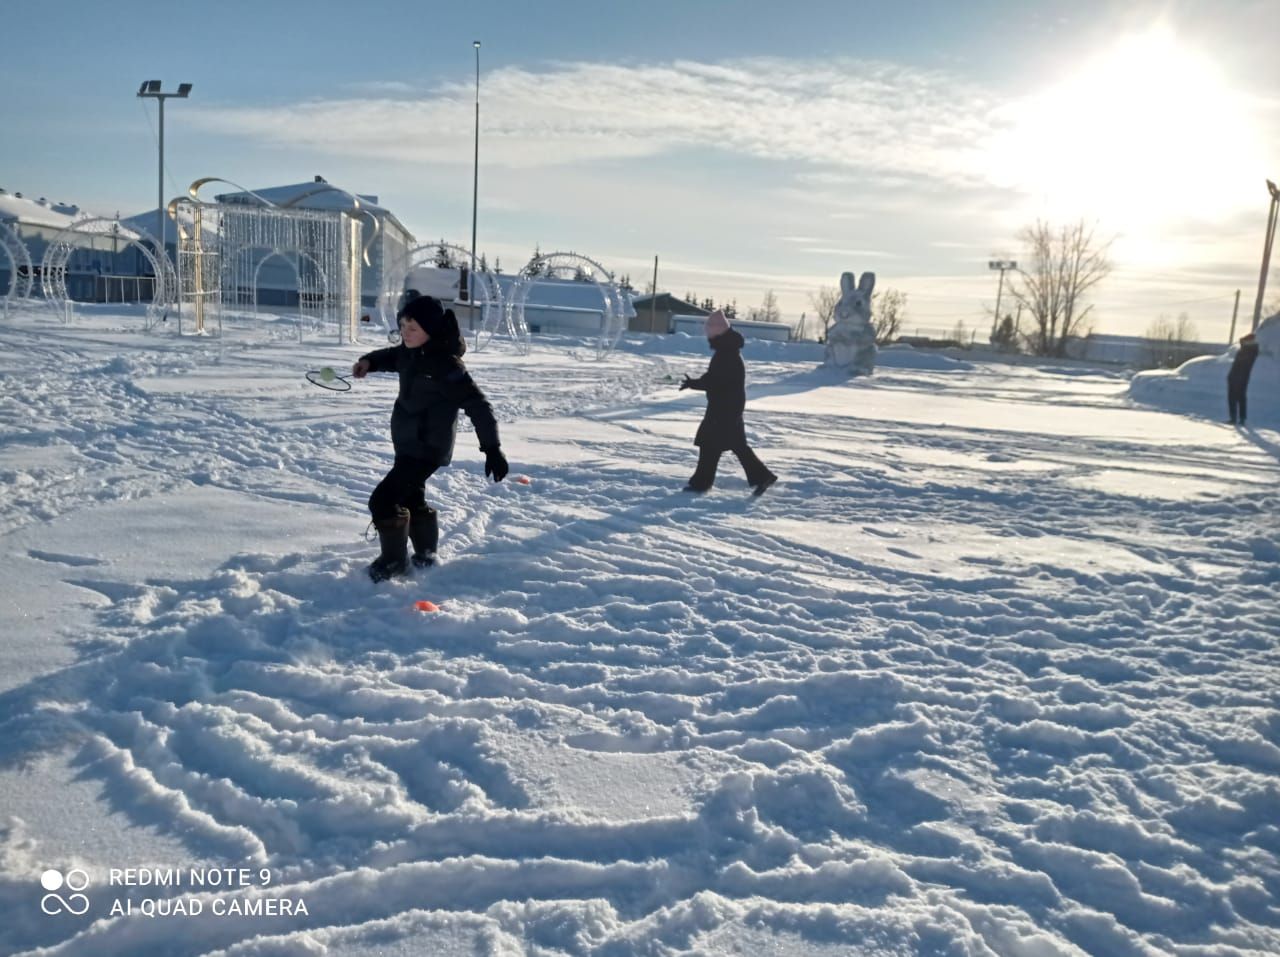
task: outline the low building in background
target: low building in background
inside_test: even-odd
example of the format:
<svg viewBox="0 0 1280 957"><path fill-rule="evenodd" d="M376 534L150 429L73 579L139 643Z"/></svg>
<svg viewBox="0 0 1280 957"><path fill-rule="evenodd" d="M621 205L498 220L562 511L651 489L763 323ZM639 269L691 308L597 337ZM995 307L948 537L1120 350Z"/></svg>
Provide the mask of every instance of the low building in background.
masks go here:
<svg viewBox="0 0 1280 957"><path fill-rule="evenodd" d="M61 236L75 247L67 261L66 284L68 296L79 302L123 302L150 301L154 291L154 275L146 258L134 246L140 235L123 224L105 231L67 232L77 223L92 216L77 205L50 201L43 197L35 199L0 188L0 218L25 246L32 265L31 295L41 295L42 263L49 246ZM7 257L0 259L0 295L10 288L12 265Z"/></svg>
<svg viewBox="0 0 1280 957"><path fill-rule="evenodd" d="M644 332L669 333L676 331L675 322L676 317L706 317L711 311L677 297L669 293L658 293L637 298L632 301L637 314L629 325L629 331Z"/></svg>
<svg viewBox="0 0 1280 957"><path fill-rule="evenodd" d="M745 339L758 339L774 341L791 341L794 331L787 323L737 319L731 319L732 328L738 330ZM696 315L678 315L673 318L672 332L700 336L705 334L705 317Z"/></svg>
<svg viewBox="0 0 1280 957"><path fill-rule="evenodd" d="M1091 333L1084 337L1069 337L1066 344L1067 357L1081 360L1144 368L1175 368L1190 359L1204 355L1222 354L1231 344L1196 341L1181 341L1122 335Z"/></svg>

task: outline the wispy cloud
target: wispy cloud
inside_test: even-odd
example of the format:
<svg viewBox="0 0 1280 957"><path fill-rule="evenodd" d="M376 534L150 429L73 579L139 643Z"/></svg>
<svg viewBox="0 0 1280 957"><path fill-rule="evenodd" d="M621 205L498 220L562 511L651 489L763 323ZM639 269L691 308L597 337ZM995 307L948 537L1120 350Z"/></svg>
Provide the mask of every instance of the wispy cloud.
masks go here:
<svg viewBox="0 0 1280 957"><path fill-rule="evenodd" d="M483 76L481 122L486 164L529 167L636 158L693 150L740 154L758 160L792 161L901 178L967 183L981 178L980 144L990 131L991 106L980 91L949 75L860 60L815 65L780 59L764 58L712 63L681 61L660 65L561 63L539 71L510 66ZM213 131L342 155L445 164L470 162L473 87L450 83L412 97L401 88L364 91L365 95L262 107L207 109L189 120Z"/></svg>

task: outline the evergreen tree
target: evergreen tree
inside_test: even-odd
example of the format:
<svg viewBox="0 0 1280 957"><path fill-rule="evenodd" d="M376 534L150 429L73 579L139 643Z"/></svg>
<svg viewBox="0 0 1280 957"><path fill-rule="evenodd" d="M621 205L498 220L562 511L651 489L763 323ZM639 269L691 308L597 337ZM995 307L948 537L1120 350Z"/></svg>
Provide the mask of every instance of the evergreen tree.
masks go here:
<svg viewBox="0 0 1280 957"><path fill-rule="evenodd" d="M533 278L538 278L546 274L548 271L546 264L538 261L542 256L540 245L535 244L535 249L531 258L524 271L527 275Z"/></svg>
<svg viewBox="0 0 1280 957"><path fill-rule="evenodd" d="M1001 351L1016 351L1017 339L1017 333L1014 319L1011 314L1006 314L998 324L995 330L991 335L991 344Z"/></svg>

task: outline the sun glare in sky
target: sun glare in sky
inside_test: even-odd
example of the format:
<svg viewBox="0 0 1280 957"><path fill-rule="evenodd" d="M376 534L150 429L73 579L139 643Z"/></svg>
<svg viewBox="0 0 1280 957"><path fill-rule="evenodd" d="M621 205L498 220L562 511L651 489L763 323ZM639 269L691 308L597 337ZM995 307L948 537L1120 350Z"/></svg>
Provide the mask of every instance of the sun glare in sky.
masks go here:
<svg viewBox="0 0 1280 957"><path fill-rule="evenodd" d="M1115 230L1140 230L1183 218L1214 220L1256 203L1259 182L1257 136L1244 95L1232 89L1218 66L1164 26L1123 38L1061 82L1014 105L1002 119L1010 122L1008 132L999 138L991 168L999 170L999 182L1025 190L1041 214L1052 218L1093 217Z"/></svg>

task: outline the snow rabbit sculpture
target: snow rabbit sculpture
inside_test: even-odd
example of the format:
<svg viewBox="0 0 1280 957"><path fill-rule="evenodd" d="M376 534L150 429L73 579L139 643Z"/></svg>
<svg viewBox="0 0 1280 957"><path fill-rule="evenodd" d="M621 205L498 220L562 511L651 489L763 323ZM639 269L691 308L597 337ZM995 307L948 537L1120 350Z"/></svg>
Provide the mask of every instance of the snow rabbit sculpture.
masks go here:
<svg viewBox="0 0 1280 957"><path fill-rule="evenodd" d="M874 327L871 322L871 303L875 280L874 273L864 271L855 287L853 272L844 272L841 277L842 296L834 308L833 322L828 333L826 345L826 363L843 369L852 375L870 375L874 370L877 353Z"/></svg>

